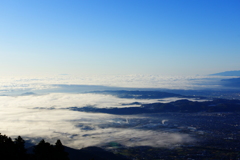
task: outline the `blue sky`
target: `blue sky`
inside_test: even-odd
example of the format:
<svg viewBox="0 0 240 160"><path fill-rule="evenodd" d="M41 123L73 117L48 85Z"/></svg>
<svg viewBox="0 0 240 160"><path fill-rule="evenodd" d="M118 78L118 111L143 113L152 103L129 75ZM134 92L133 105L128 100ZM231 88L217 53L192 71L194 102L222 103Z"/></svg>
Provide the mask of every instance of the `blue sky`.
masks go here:
<svg viewBox="0 0 240 160"><path fill-rule="evenodd" d="M231 70L240 70L240 0L234 0L118 0L11 0L1 0L0 6L0 74L64 74L134 74L187 75L193 75L198 74L202 75Z"/></svg>

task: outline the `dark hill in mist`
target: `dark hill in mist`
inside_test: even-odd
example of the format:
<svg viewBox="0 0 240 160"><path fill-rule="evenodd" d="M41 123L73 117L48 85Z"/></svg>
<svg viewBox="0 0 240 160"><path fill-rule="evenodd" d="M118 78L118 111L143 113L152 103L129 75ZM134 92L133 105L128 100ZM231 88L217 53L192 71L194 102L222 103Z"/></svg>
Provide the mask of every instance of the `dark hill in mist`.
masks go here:
<svg viewBox="0 0 240 160"><path fill-rule="evenodd" d="M230 79L225 79L221 80L222 85L228 87L240 88L240 78L232 78Z"/></svg>
<svg viewBox="0 0 240 160"><path fill-rule="evenodd" d="M174 112L185 113L207 112L240 112L240 101L238 100L216 99L211 100L213 101L196 102L185 99L182 100L178 100L174 102L166 103L159 103L143 104L139 107L114 108L96 108L91 106L87 107L73 107L65 108L75 111L85 112L98 113L103 113L121 115L141 114L152 113Z"/></svg>
<svg viewBox="0 0 240 160"><path fill-rule="evenodd" d="M91 93L109 94L115 96L119 98L126 98L143 99L157 99L161 98L178 97L185 97L185 98L188 96L185 96L178 94L166 92L158 91L142 91L136 90L138 91L119 90L115 91L105 90L107 91L95 91Z"/></svg>

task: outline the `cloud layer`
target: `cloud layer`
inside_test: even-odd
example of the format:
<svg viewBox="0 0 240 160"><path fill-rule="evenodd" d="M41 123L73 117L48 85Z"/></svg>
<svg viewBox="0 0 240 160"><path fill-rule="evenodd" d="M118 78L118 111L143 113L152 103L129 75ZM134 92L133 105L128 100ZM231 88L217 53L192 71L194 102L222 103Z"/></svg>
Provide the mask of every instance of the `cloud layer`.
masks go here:
<svg viewBox="0 0 240 160"><path fill-rule="evenodd" d="M95 145L102 145L108 142L118 142L127 146L145 145L156 146L165 146L173 144L188 142L194 140L186 134L173 133L167 132L164 130L148 130L137 127L137 123L133 121L150 121L149 118L142 116L118 116L106 114L86 113L67 110L65 109L66 107L92 105L98 107L127 107L127 105L122 106L121 103L131 103L137 100L135 99L121 99L110 95L90 94L79 94L57 93L50 93L52 94L39 95L17 96L0 96L0 130L2 134L6 134L14 137L20 135L37 143L41 137L50 142L54 143L57 139L61 139L65 145L76 148L80 148ZM142 103L152 103L158 100L138 100Z"/></svg>
<svg viewBox="0 0 240 160"><path fill-rule="evenodd" d="M176 97L161 99L132 99L118 98L111 95L84 93L90 90L87 86L77 88L77 85L94 85L93 89L99 90L112 89L115 87L152 88L184 89L213 88L220 87L216 82L221 78L217 77L212 78L196 76L192 77L165 77L149 75L148 76L142 75L112 76L114 75L98 76L81 76L60 75L49 77L34 77L2 78L0 81L0 93L4 96L0 96L0 132L14 137L20 135L37 143L41 137L53 143L57 139L61 139L65 145L76 148L79 148L94 145L102 145L108 142L115 141L127 146L143 145L158 146L164 146L181 143L190 142L194 140L187 134L174 133L161 128L155 130L151 129L141 128L138 124L145 124L152 123L150 118L142 115L134 116L119 116L106 114L86 113L68 110L65 108L72 107L78 107L91 106L103 108L116 107L138 107L141 105L121 105L135 102L146 103L151 103L160 102L164 103L181 99ZM163 119L160 116L155 125L158 126L157 122L162 122Z"/></svg>
<svg viewBox="0 0 240 160"><path fill-rule="evenodd" d="M31 91L32 92L38 92L50 90L53 91L55 88L55 92L59 88L59 84L70 85L96 85L112 87L139 88L154 88L177 89L202 89L217 88L221 87L220 80L227 77L211 76L187 76L183 77L177 76L165 76L165 77L158 75L100 75L83 76L63 75L56 75L58 76L34 77L2 77L0 81L0 93L5 94L18 94Z"/></svg>

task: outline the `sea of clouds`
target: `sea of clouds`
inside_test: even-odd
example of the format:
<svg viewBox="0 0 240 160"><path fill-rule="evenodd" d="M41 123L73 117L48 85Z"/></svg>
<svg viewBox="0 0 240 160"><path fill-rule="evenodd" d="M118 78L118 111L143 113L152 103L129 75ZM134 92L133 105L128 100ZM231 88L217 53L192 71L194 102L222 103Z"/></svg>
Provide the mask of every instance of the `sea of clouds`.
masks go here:
<svg viewBox="0 0 240 160"><path fill-rule="evenodd" d="M36 77L31 76L27 77L28 76L22 77L1 77L0 82L0 93L6 93L10 94L11 92L18 93L31 90L40 90L55 89L59 87L58 85L64 84L65 85L77 85L102 86L128 88L149 88L181 89L210 89L217 88L221 87L220 80L227 77L211 76L172 76L150 75L95 75L87 76L59 75L54 76L50 76L46 76Z"/></svg>
<svg viewBox="0 0 240 160"><path fill-rule="evenodd" d="M140 115L124 116L95 113L88 113L68 110L67 107L80 107L91 106L103 108L116 107L129 107L130 105L123 105L121 104L129 104L134 102L147 103L154 103L159 101L164 102L168 102L180 99L176 97L161 99L135 99L119 98L112 95L88 93L89 91L137 88L156 88L183 89L193 89L210 87L213 88L219 85L214 83L218 77L214 79L207 77L170 77L135 75L121 76L81 76L60 75L49 77L3 77L0 81L0 133L13 137L20 135L33 143L37 143L42 138L52 143L59 139L66 145L75 148L80 148L94 145L99 146L108 142L117 142L127 146L136 146L140 145L157 146L165 146L182 143L191 142L194 140L190 135L186 134L170 132L163 130L140 129L128 124L137 119L144 121L151 121L148 116ZM130 107L138 107L141 105L132 105ZM163 119L159 117L159 123Z"/></svg>
<svg viewBox="0 0 240 160"><path fill-rule="evenodd" d="M128 99L118 98L111 95L94 94L88 93L84 94L60 93L49 93L51 94L38 95L16 96L0 96L0 100L1 104L0 109L0 130L2 134L6 134L9 136L15 137L19 135L36 143L43 138L52 143L58 139L61 139L65 145L75 148L79 148L96 145L101 145L101 144L114 141L127 146L145 145L154 146L164 146L176 143L181 143L190 141L193 139L186 134L170 133L166 133L163 131L157 131L137 129L127 125L134 119L150 119L143 116L120 116L107 114L79 112L66 109L68 107L78 106L76 107L92 106L104 108L113 107L128 107L128 105L120 105L123 103L131 103L136 101L135 99ZM142 103L150 103L157 102L159 99L142 99L144 100L136 100ZM114 126L125 125L127 127L119 128Z"/></svg>

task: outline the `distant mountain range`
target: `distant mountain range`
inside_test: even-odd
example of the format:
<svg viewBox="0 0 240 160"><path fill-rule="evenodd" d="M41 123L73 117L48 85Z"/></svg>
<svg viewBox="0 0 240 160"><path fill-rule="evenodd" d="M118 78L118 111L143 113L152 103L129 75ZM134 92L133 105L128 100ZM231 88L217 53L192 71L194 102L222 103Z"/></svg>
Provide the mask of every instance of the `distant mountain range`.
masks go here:
<svg viewBox="0 0 240 160"><path fill-rule="evenodd" d="M237 71L227 71L218 73L210 74L212 76L240 76L240 70L235 70Z"/></svg>
<svg viewBox="0 0 240 160"><path fill-rule="evenodd" d="M240 77L237 78L225 79L220 80L222 81L220 82L222 86L229 87L239 88L240 86ZM211 76L240 76L240 70L235 70L237 71L228 71L212 74L209 75Z"/></svg>

